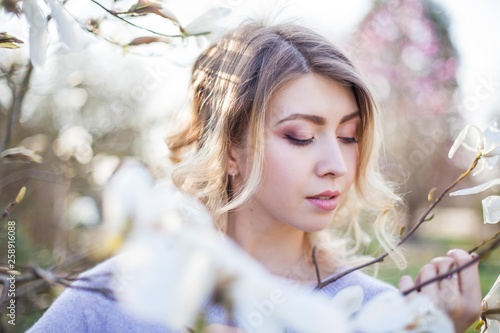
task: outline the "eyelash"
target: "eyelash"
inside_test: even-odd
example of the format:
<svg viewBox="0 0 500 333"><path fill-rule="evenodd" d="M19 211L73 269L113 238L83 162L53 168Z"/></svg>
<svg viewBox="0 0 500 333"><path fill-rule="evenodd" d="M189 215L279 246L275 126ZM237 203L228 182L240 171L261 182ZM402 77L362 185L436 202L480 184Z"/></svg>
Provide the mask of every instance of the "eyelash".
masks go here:
<svg viewBox="0 0 500 333"><path fill-rule="evenodd" d="M304 140L298 139L290 135L286 134L285 133L285 137L294 145L299 146L304 146L313 143L315 138L306 139ZM337 137L345 144L353 144L358 143L357 139L353 137Z"/></svg>
<svg viewBox="0 0 500 333"><path fill-rule="evenodd" d="M357 139L354 137L339 137L343 143L347 144L351 144L358 143Z"/></svg>
<svg viewBox="0 0 500 333"><path fill-rule="evenodd" d="M312 143L313 141L314 143L314 137L309 139L305 139L305 140L298 139L290 135L286 134L285 133L285 137L294 145L299 146L304 146Z"/></svg>

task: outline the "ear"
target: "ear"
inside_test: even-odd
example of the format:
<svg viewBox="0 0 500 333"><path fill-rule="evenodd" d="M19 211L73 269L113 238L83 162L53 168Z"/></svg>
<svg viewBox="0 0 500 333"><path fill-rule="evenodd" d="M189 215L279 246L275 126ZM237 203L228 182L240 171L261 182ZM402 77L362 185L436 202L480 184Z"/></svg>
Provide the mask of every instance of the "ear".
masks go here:
<svg viewBox="0 0 500 333"><path fill-rule="evenodd" d="M234 147L230 147L228 151L227 166L227 174L230 176L237 175L240 173L239 164L240 156L240 152L236 149Z"/></svg>

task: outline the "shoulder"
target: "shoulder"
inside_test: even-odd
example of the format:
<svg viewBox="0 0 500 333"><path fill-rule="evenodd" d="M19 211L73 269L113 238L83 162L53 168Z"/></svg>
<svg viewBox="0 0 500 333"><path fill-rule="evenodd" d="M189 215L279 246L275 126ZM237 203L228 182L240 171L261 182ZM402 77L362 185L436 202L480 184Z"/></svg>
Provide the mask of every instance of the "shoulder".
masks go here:
<svg viewBox="0 0 500 333"><path fill-rule="evenodd" d="M366 274L360 271L355 271L328 285L323 288L322 292L330 297L334 297L337 293L343 289L354 285L359 286L363 289L364 295L363 304L378 294L382 292L388 291L399 292L395 287L391 285Z"/></svg>
<svg viewBox="0 0 500 333"><path fill-rule="evenodd" d="M73 333L98 331L103 332L171 332L166 327L142 321L130 315L113 299L112 292L116 289L112 283L113 275L118 266L116 257L104 262L81 274L76 281L59 296L34 326L27 333L56 332L69 332ZM110 294L98 290L109 290Z"/></svg>

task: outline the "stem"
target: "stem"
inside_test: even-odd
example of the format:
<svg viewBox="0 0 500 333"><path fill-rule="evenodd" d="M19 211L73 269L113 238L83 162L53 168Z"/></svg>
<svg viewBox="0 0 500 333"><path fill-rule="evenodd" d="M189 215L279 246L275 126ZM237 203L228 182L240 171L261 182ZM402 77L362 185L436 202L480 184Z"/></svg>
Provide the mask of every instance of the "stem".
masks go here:
<svg viewBox="0 0 500 333"><path fill-rule="evenodd" d="M500 314L500 308L496 309L490 309L482 312L481 315L482 317L486 317L487 315L494 314Z"/></svg>
<svg viewBox="0 0 500 333"><path fill-rule="evenodd" d="M482 154L478 153L469 168L456 179L431 203L427 209L421 216L417 222L400 240L395 246L393 250L398 247L410 238L415 232L426 220L429 214L437 205L451 189L457 185L460 181L470 174L472 170L476 167L479 160L482 156ZM318 284L315 288L315 290L319 290L343 277L355 271L366 267L381 261L390 254L389 253L388 250L379 256L365 263L351 268L329 279Z"/></svg>
<svg viewBox="0 0 500 333"><path fill-rule="evenodd" d="M435 276L434 278L428 280L414 286L402 292L403 295L405 296L409 294L414 291L419 290L423 287L429 284L439 281L448 277L453 274L457 273L479 261L483 257L490 253L500 245L500 238L497 238L487 249L479 253L477 253L477 257L474 258L462 265L443 274Z"/></svg>
<svg viewBox="0 0 500 333"><path fill-rule="evenodd" d="M89 0L98 6L111 15L128 24L138 29L140 29L161 36L173 38L184 38L190 36L200 36L209 34L211 32L204 32L193 34L188 34L170 35L161 33L144 27L138 25L134 23L123 18L116 13L108 9L104 6L95 0Z"/></svg>
<svg viewBox="0 0 500 333"><path fill-rule="evenodd" d="M499 237L500 237L500 232L499 230L496 234L489 238L483 241L467 252L470 254L476 251L487 243L496 239Z"/></svg>

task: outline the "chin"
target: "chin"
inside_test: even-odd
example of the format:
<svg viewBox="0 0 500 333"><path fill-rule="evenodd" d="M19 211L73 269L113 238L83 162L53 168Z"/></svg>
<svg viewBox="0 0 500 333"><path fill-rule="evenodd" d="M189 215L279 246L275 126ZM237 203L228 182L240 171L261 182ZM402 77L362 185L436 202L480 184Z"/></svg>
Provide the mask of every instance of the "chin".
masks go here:
<svg viewBox="0 0 500 333"><path fill-rule="evenodd" d="M323 231L324 230L329 226L330 222L328 223L319 223L311 225L308 225L301 228L300 229L305 232L310 232L310 233Z"/></svg>

